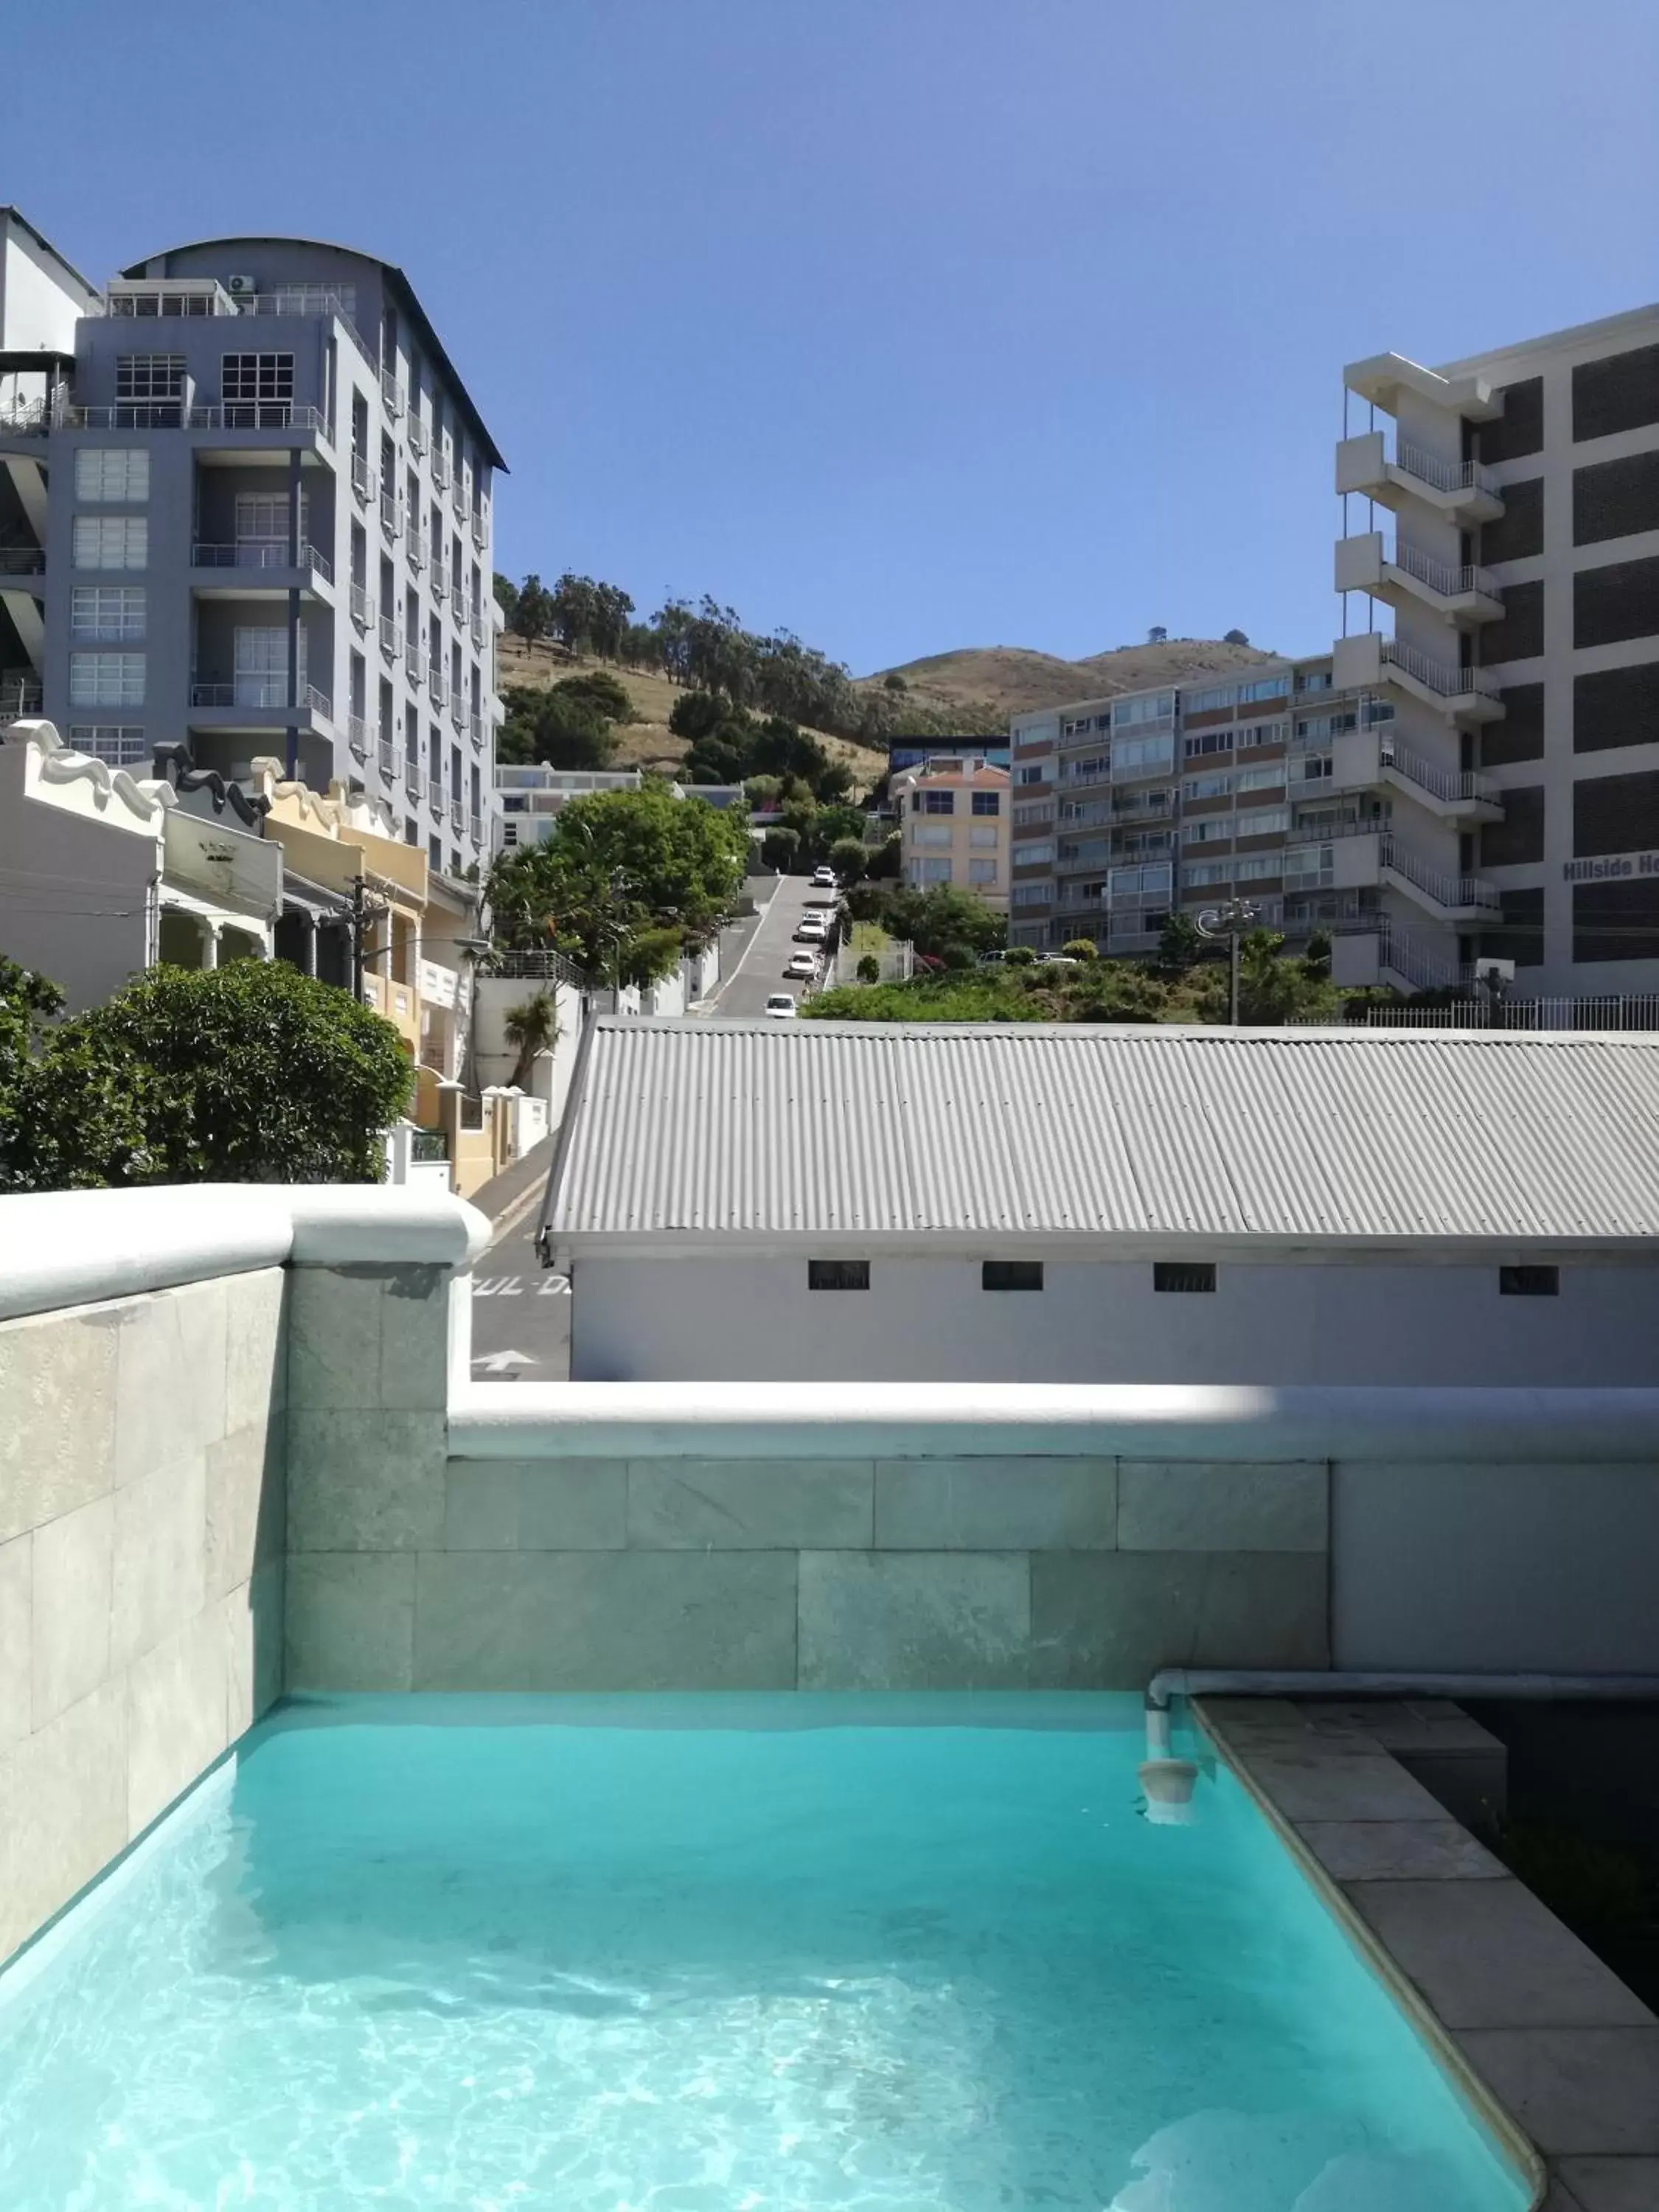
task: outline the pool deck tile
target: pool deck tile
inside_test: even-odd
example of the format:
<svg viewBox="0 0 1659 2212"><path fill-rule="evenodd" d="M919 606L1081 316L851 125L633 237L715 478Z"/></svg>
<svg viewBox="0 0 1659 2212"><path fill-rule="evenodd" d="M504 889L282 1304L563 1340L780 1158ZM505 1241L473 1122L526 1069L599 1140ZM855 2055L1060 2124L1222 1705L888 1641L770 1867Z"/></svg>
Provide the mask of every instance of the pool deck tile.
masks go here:
<svg viewBox="0 0 1659 2212"><path fill-rule="evenodd" d="M1560 2161L1559 2183L1569 2193L1569 2212L1652 2212L1659 2204L1659 2157L1625 2156L1565 2158Z"/></svg>
<svg viewBox="0 0 1659 2212"><path fill-rule="evenodd" d="M1331 1877L1342 1884L1389 1881L1443 1881L1507 1879L1506 1869L1456 1820L1343 1820L1296 1822L1297 1834Z"/></svg>
<svg viewBox="0 0 1659 2212"><path fill-rule="evenodd" d="M1449 2027L1659 2027L1650 2009L1517 1880L1507 1878L1462 1882L1436 1880L1345 1881L1343 1893Z"/></svg>
<svg viewBox="0 0 1659 2212"><path fill-rule="evenodd" d="M1340 1820L1422 1822L1444 1817L1437 1801L1391 1759L1379 1750L1352 1749L1345 1743L1293 1750L1278 1746L1249 1753L1250 1771L1284 1816L1293 1823Z"/></svg>
<svg viewBox="0 0 1659 2212"><path fill-rule="evenodd" d="M1659 2155L1659 2027L1517 2027L1457 2031L1455 2040L1471 2065L1539 2148L1551 2158Z"/></svg>

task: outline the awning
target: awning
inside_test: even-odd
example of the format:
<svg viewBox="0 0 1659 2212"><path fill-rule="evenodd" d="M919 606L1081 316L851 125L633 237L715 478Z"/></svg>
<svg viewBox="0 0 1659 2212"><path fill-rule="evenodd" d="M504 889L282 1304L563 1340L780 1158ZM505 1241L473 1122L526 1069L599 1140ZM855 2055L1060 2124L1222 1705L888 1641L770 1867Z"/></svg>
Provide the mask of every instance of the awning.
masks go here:
<svg viewBox="0 0 1659 2212"><path fill-rule="evenodd" d="M349 915L349 903L342 895L313 883L285 867L283 878L283 909L307 913L317 921L343 921Z"/></svg>

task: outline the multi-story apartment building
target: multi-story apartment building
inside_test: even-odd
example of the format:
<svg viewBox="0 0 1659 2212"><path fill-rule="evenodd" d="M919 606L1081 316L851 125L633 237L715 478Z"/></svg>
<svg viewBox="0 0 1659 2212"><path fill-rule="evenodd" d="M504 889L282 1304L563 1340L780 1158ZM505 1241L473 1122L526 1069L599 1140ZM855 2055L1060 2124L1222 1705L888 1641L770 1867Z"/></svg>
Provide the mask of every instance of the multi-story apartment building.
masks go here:
<svg viewBox="0 0 1659 2212"><path fill-rule="evenodd" d="M0 459L33 471L44 489L32 514L41 575L40 636L20 641L34 665L47 714L75 747L117 764L140 764L183 738L194 765L243 779L256 756L280 756L289 774L319 791L336 782L387 809L428 865L454 876L489 858L496 723L491 505L501 454L406 278L391 264L338 246L288 238L238 236L176 248L132 265L74 321L72 352L41 362L30 395L0 415Z"/></svg>
<svg viewBox="0 0 1659 2212"><path fill-rule="evenodd" d="M546 842L559 813L574 799L603 793L637 793L646 786L646 774L640 770L562 770L545 764L499 765L495 771L497 809L493 824L496 852ZM665 786L674 798L696 798L722 811L747 805L743 785L685 785L672 781Z"/></svg>
<svg viewBox="0 0 1659 2212"><path fill-rule="evenodd" d="M1575 995L1659 990L1659 307L1649 307L1429 370L1392 353L1349 367L1344 382L1364 409L1336 453L1345 529L1336 549L1336 586L1393 609L1392 636L1373 618L1335 647L1336 682L1387 696L1396 704L1395 758L1440 794L1436 822L1421 829L1449 943L1516 963L1517 989ZM1394 966L1387 939L1351 938L1337 946L1339 980L1362 981ZM1359 738L1346 745L1352 774L1374 765Z"/></svg>
<svg viewBox="0 0 1659 2212"><path fill-rule="evenodd" d="M999 912L1007 910L1011 827L1009 770L983 758L951 755L929 759L892 777L890 787L900 827L902 866L905 882L919 890L947 884L971 892Z"/></svg>

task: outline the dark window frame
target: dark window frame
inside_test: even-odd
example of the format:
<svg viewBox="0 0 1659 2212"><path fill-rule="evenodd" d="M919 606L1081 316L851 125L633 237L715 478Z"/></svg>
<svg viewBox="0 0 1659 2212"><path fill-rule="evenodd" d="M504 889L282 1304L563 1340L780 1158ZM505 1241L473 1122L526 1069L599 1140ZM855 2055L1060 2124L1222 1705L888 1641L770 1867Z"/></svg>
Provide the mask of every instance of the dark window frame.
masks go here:
<svg viewBox="0 0 1659 2212"><path fill-rule="evenodd" d="M1499 1295L1530 1297L1554 1297L1559 1294L1559 1267L1554 1265L1533 1263L1500 1266L1499 1272Z"/></svg>
<svg viewBox="0 0 1659 2212"><path fill-rule="evenodd" d="M1018 1260L982 1261L981 1288L987 1292L1043 1291L1044 1287L1044 1263L1039 1261Z"/></svg>
<svg viewBox="0 0 1659 2212"><path fill-rule="evenodd" d="M834 1259L830 1260L809 1260L807 1286L810 1291L867 1291L870 1287L870 1262L866 1260Z"/></svg>
<svg viewBox="0 0 1659 2212"><path fill-rule="evenodd" d="M1217 1267L1215 1262L1182 1261L1153 1262L1153 1290L1158 1294L1212 1294L1217 1290Z"/></svg>

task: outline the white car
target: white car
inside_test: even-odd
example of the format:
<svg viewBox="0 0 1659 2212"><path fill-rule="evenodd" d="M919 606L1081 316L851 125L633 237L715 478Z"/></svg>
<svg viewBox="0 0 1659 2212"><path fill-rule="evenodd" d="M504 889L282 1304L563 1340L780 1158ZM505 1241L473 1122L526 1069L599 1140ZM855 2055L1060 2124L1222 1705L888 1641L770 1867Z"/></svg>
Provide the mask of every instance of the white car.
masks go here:
<svg viewBox="0 0 1659 2212"><path fill-rule="evenodd" d="M809 914L799 922L793 934L796 941L822 941L828 934L828 923L826 920Z"/></svg>
<svg viewBox="0 0 1659 2212"><path fill-rule="evenodd" d="M817 973L817 963L812 952L803 951L792 956L782 972L787 976L811 980Z"/></svg>
<svg viewBox="0 0 1659 2212"><path fill-rule="evenodd" d="M833 869L823 865L815 870L811 878L811 888L835 890L838 887Z"/></svg>
<svg viewBox="0 0 1659 2212"><path fill-rule="evenodd" d="M786 992L779 992L768 995L763 1012L767 1017L780 1019L798 1018L798 1007L795 997Z"/></svg>

